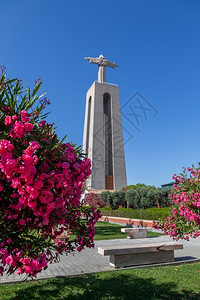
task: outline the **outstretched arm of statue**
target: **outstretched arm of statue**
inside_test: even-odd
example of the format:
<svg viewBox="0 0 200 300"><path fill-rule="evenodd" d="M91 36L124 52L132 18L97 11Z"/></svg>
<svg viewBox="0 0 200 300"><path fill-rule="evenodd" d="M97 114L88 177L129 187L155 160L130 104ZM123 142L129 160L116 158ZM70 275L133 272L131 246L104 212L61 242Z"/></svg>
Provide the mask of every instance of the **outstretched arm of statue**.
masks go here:
<svg viewBox="0 0 200 300"><path fill-rule="evenodd" d="M105 66L107 66L113 68L118 67L118 65L107 60L104 61Z"/></svg>
<svg viewBox="0 0 200 300"><path fill-rule="evenodd" d="M83 59L88 60L89 60L90 63L93 63L98 64L99 62L99 58L86 57Z"/></svg>

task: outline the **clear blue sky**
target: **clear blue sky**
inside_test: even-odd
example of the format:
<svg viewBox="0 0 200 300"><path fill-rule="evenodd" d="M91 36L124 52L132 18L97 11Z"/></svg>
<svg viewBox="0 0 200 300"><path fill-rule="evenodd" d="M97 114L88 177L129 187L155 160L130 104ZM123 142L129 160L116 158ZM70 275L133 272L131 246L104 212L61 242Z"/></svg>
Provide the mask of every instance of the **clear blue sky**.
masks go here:
<svg viewBox="0 0 200 300"><path fill-rule="evenodd" d="M164 183L170 182L173 174L181 171L182 167L197 163L200 159L200 0L133 0L71 1L61 0L57 1L47 0L11 0L9 1L0 1L0 23L1 27L0 44L0 64L6 65L8 77L18 77L32 86L36 77L40 76L43 81L42 92L46 91L51 104L48 108L51 113L48 120L56 123L58 135L62 137L67 134L69 140L79 145L82 144L86 91L97 77L97 65L91 65L82 58L86 56L98 56L102 52L105 57L118 64L120 68L107 70L107 81L119 85L121 105L124 105L135 92L139 91L144 97L158 112L156 116L149 112L147 118L140 118L140 132L124 117L122 117L123 127L134 136L125 146L128 184L143 183L159 186Z"/></svg>

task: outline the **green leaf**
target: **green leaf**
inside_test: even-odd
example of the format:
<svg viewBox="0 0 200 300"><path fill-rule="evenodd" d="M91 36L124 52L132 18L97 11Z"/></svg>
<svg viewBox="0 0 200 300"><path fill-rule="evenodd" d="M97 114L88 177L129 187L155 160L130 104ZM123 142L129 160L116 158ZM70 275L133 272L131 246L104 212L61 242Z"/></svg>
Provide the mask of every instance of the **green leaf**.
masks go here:
<svg viewBox="0 0 200 300"><path fill-rule="evenodd" d="M65 135L60 142L62 144L66 138L68 136L66 135Z"/></svg>
<svg viewBox="0 0 200 300"><path fill-rule="evenodd" d="M34 97L40 88L42 83L43 82L39 82L34 88L32 93L32 97Z"/></svg>

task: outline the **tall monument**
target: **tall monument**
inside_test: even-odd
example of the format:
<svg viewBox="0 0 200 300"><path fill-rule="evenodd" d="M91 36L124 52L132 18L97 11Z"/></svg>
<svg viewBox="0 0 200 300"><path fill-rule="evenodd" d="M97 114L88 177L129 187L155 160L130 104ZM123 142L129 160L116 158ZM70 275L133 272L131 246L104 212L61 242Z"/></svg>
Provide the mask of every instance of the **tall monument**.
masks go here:
<svg viewBox="0 0 200 300"><path fill-rule="evenodd" d="M119 97L119 90L117 85L111 84L106 82L106 67L114 68L119 66L109 61L102 55L97 58L88 57L84 58L90 62L98 65L98 80L93 83L87 92L86 99L85 120L84 125L83 150L91 160L92 168L92 174L87 183L87 187L91 189L111 189L117 190L127 186L123 138Z"/></svg>

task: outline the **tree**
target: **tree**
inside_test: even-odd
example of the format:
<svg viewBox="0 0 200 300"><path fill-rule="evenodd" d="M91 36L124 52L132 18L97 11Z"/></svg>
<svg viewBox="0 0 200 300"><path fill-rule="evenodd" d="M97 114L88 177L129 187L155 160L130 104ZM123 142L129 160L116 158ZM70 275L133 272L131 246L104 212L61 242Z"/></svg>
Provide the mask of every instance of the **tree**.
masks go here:
<svg viewBox="0 0 200 300"><path fill-rule="evenodd" d="M165 189L157 188L154 186L149 186L142 184L137 184L133 188L126 190L126 198L130 207L134 209L145 209L153 207L162 207L169 206L171 202L169 198L169 194L171 193L171 189Z"/></svg>
<svg viewBox="0 0 200 300"><path fill-rule="evenodd" d="M126 194L126 192L124 191L118 191L119 202L119 206L120 205L123 207L127 207Z"/></svg>
<svg viewBox="0 0 200 300"><path fill-rule="evenodd" d="M118 209L120 205L124 207L126 204L125 191L116 191L112 192L108 191L105 191L101 193L101 198L107 205L108 206L113 209Z"/></svg>
<svg viewBox="0 0 200 300"><path fill-rule="evenodd" d="M130 207L131 208L135 209L139 209L140 207L140 199L139 194L137 189L131 189L127 191L126 192L126 198L127 202Z"/></svg>
<svg viewBox="0 0 200 300"><path fill-rule="evenodd" d="M141 183L143 184L140 183L138 183L134 185L129 185L125 187L122 188L122 190L124 190L127 191L125 190L133 189L141 187L155 187L153 186L146 186L148 185Z"/></svg>
<svg viewBox="0 0 200 300"><path fill-rule="evenodd" d="M154 228L161 229L166 233L168 233L173 239L177 240L181 238L189 240L189 236L195 238L200 236L200 174L200 163L197 168L194 167L185 169L184 167L182 174L172 176L176 183L174 186L174 190L170 196L174 205L173 206L172 212L164 221L154 222Z"/></svg>
<svg viewBox="0 0 200 300"><path fill-rule="evenodd" d="M94 247L94 225L100 216L100 212L93 207L89 208L81 205L79 200L82 192L83 183L91 173L90 166L90 160L83 157L80 149L71 144L60 141L52 124L48 124L45 120L46 114L42 113L49 101L43 96L36 96L42 83L39 79L32 90L28 87L24 90L19 79L7 80L3 67L0 79L0 264L0 274L6 272L10 274L17 270L17 274L25 273L29 276L34 276L43 269L47 268L47 264L57 258L58 254L67 253L76 249L80 251L85 247ZM61 241L55 243L51 242L65 230L70 230L75 236L74 240L69 240L65 243ZM39 106L35 103L40 100Z"/></svg>
<svg viewBox="0 0 200 300"><path fill-rule="evenodd" d="M111 196L112 200L112 205L113 207L111 208L115 209L118 209L120 205L121 206L124 206L125 202L125 192L123 191L114 191L116 192L112 192L110 196Z"/></svg>
<svg viewBox="0 0 200 300"><path fill-rule="evenodd" d="M109 200L110 196L110 192L108 191L103 191L100 196L103 201L109 206L108 204L109 204L108 198Z"/></svg>

